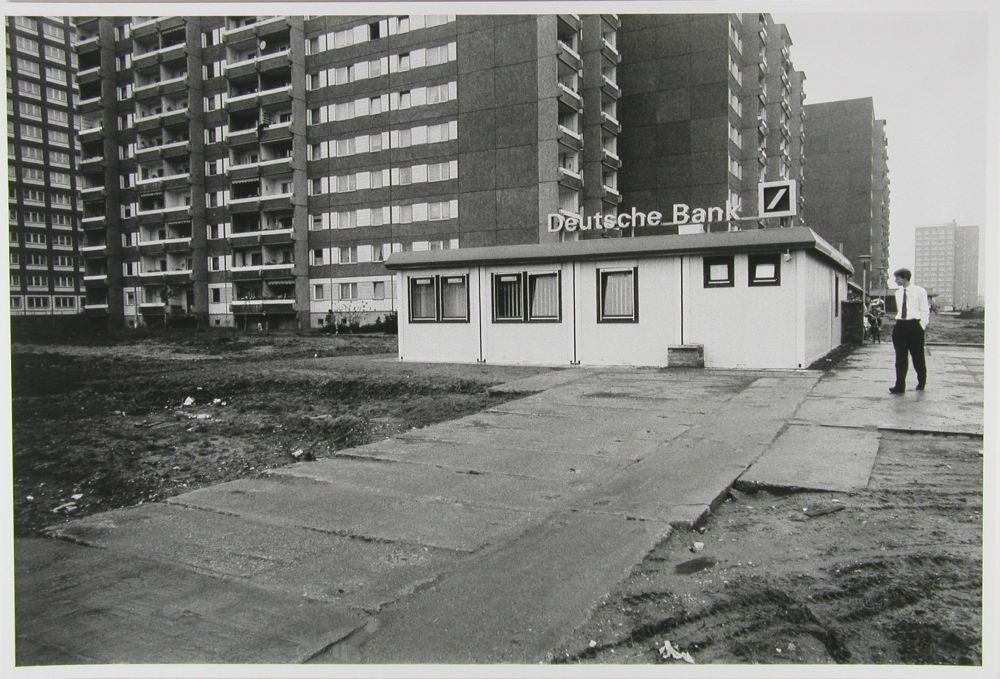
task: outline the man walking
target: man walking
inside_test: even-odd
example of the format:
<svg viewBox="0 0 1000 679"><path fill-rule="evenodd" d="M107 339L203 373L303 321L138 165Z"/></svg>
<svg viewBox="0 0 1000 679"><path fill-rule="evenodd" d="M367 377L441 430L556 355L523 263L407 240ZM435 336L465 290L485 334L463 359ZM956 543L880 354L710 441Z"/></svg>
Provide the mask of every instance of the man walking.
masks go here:
<svg viewBox="0 0 1000 679"><path fill-rule="evenodd" d="M929 304L926 290L911 283L912 273L907 269L903 268L894 272L895 281L898 287L895 292L897 311L895 324L892 334L892 339L895 351L895 364L896 378L895 385L888 390L893 394L901 394L905 392L905 381L910 359L917 375L916 389L921 392L926 386L926 369L924 351L924 333L929 321Z"/></svg>

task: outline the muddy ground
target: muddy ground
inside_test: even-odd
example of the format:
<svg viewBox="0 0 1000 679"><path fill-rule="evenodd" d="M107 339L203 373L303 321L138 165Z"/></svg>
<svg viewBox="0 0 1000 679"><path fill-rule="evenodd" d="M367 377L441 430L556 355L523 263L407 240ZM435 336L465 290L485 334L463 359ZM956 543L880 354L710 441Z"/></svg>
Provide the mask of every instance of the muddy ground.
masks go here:
<svg viewBox="0 0 1000 679"><path fill-rule="evenodd" d="M14 510L16 536L30 535L47 526L100 511L162 499L206 485L260 475L268 468L325 456L334 451L378 440L409 429L473 413L503 400L485 395L486 387L539 372L533 368L401 364L394 359L395 336L244 336L188 333L109 345L14 344L12 351Z"/></svg>
<svg viewBox="0 0 1000 679"><path fill-rule="evenodd" d="M982 489L982 441L976 437L884 434L868 489L853 494L744 492L737 488L697 531L677 531L649 554L556 653L558 663L635 663L684 662L662 659L664 641L701 663L826 663L977 664L981 663ZM263 474L263 470L470 413L499 402L485 395L485 387L539 372L530 368L401 364L393 360L395 337L246 336L206 334L70 345L14 343L12 359L15 511L16 535L29 535L66 519L118 507L161 499L205 485ZM927 341L982 342L982 321L936 318Z"/></svg>

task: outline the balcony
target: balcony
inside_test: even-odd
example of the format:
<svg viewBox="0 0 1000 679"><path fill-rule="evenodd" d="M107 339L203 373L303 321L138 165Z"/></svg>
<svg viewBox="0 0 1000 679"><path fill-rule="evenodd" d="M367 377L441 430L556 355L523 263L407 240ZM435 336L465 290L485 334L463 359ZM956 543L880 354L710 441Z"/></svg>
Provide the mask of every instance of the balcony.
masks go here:
<svg viewBox="0 0 1000 679"><path fill-rule="evenodd" d="M284 274L291 273L294 267L294 263L281 263L279 264L266 264L235 266L230 267L230 271L233 275L234 280L255 280L263 277L270 272L284 272Z"/></svg>
<svg viewBox="0 0 1000 679"><path fill-rule="evenodd" d="M107 244L105 243L94 245L80 245L79 250L84 256L96 254L102 254L106 252L107 248Z"/></svg>
<svg viewBox="0 0 1000 679"><path fill-rule="evenodd" d="M186 179L190 177L190 171L186 172L177 172L167 175L152 174L148 177L136 180L135 185L138 186L147 186L172 180Z"/></svg>
<svg viewBox="0 0 1000 679"><path fill-rule="evenodd" d="M607 149L602 149L602 163L608 167L616 170L621 168L621 158L614 152Z"/></svg>
<svg viewBox="0 0 1000 679"><path fill-rule="evenodd" d="M152 143L143 147L137 147L135 151L136 156L172 150L178 150L187 151L189 144L189 140L183 139L164 143Z"/></svg>
<svg viewBox="0 0 1000 679"><path fill-rule="evenodd" d="M100 274L87 274L83 275L82 280L87 283L92 282L103 281L107 281L108 277L106 273Z"/></svg>
<svg viewBox="0 0 1000 679"><path fill-rule="evenodd" d="M558 58L564 63L574 70L578 70L582 68L582 59L579 53L568 44L561 40L557 40L559 49Z"/></svg>
<svg viewBox="0 0 1000 679"><path fill-rule="evenodd" d="M582 21L578 14L558 14L557 18L561 28L566 28L570 32L575 33L579 33L582 28Z"/></svg>
<svg viewBox="0 0 1000 679"><path fill-rule="evenodd" d="M615 188L602 183L602 201L608 203L614 204L616 205L622 203L622 197L620 192Z"/></svg>
<svg viewBox="0 0 1000 679"><path fill-rule="evenodd" d="M620 122L612 115L602 110L601 115L601 125L604 129L613 134L619 134L622 128Z"/></svg>
<svg viewBox="0 0 1000 679"><path fill-rule="evenodd" d="M583 144L581 135L565 126L560 124L558 127L559 136L558 141L564 145L574 150L582 150Z"/></svg>
<svg viewBox="0 0 1000 679"><path fill-rule="evenodd" d="M602 92L614 99L619 99L621 96L621 90L617 83L608 78L606 75L602 75L601 86Z"/></svg>
<svg viewBox="0 0 1000 679"><path fill-rule="evenodd" d="M557 169L559 177L558 180L559 184L567 188L577 191L582 190L583 186L583 180L581 175L576 171L567 167L559 166Z"/></svg>
<svg viewBox="0 0 1000 679"><path fill-rule="evenodd" d="M607 39L603 38L601 40L601 54L610 62L617 65L621 60L621 56L616 47L610 43Z"/></svg>
<svg viewBox="0 0 1000 679"><path fill-rule="evenodd" d="M79 52L80 48L87 48L97 45L100 37L99 34L94 34L87 36L81 36L76 40L72 42L72 47Z"/></svg>
<svg viewBox="0 0 1000 679"><path fill-rule="evenodd" d="M576 90L560 82L558 84L559 95L558 99L560 103L579 112L583 110L583 105L582 98Z"/></svg>

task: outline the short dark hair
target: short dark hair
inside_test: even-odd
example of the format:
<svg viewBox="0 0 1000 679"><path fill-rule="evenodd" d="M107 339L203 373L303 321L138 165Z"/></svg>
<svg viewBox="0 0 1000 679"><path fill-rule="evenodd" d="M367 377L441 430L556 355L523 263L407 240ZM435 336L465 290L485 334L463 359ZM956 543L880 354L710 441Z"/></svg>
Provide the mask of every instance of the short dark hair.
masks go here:
<svg viewBox="0 0 1000 679"><path fill-rule="evenodd" d="M894 272L893 276L903 278L908 281L912 279L912 273L909 269L905 268L900 268Z"/></svg>

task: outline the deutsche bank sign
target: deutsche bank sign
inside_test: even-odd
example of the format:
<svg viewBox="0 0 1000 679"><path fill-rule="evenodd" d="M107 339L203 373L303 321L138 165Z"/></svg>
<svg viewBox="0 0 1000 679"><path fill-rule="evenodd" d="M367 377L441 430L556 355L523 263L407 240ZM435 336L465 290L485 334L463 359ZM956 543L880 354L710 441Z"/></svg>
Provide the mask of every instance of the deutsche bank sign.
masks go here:
<svg viewBox="0 0 1000 679"><path fill-rule="evenodd" d="M764 182L759 185L758 198L758 214L759 218L794 216L797 211L797 196L796 183L793 179L776 181Z"/></svg>

